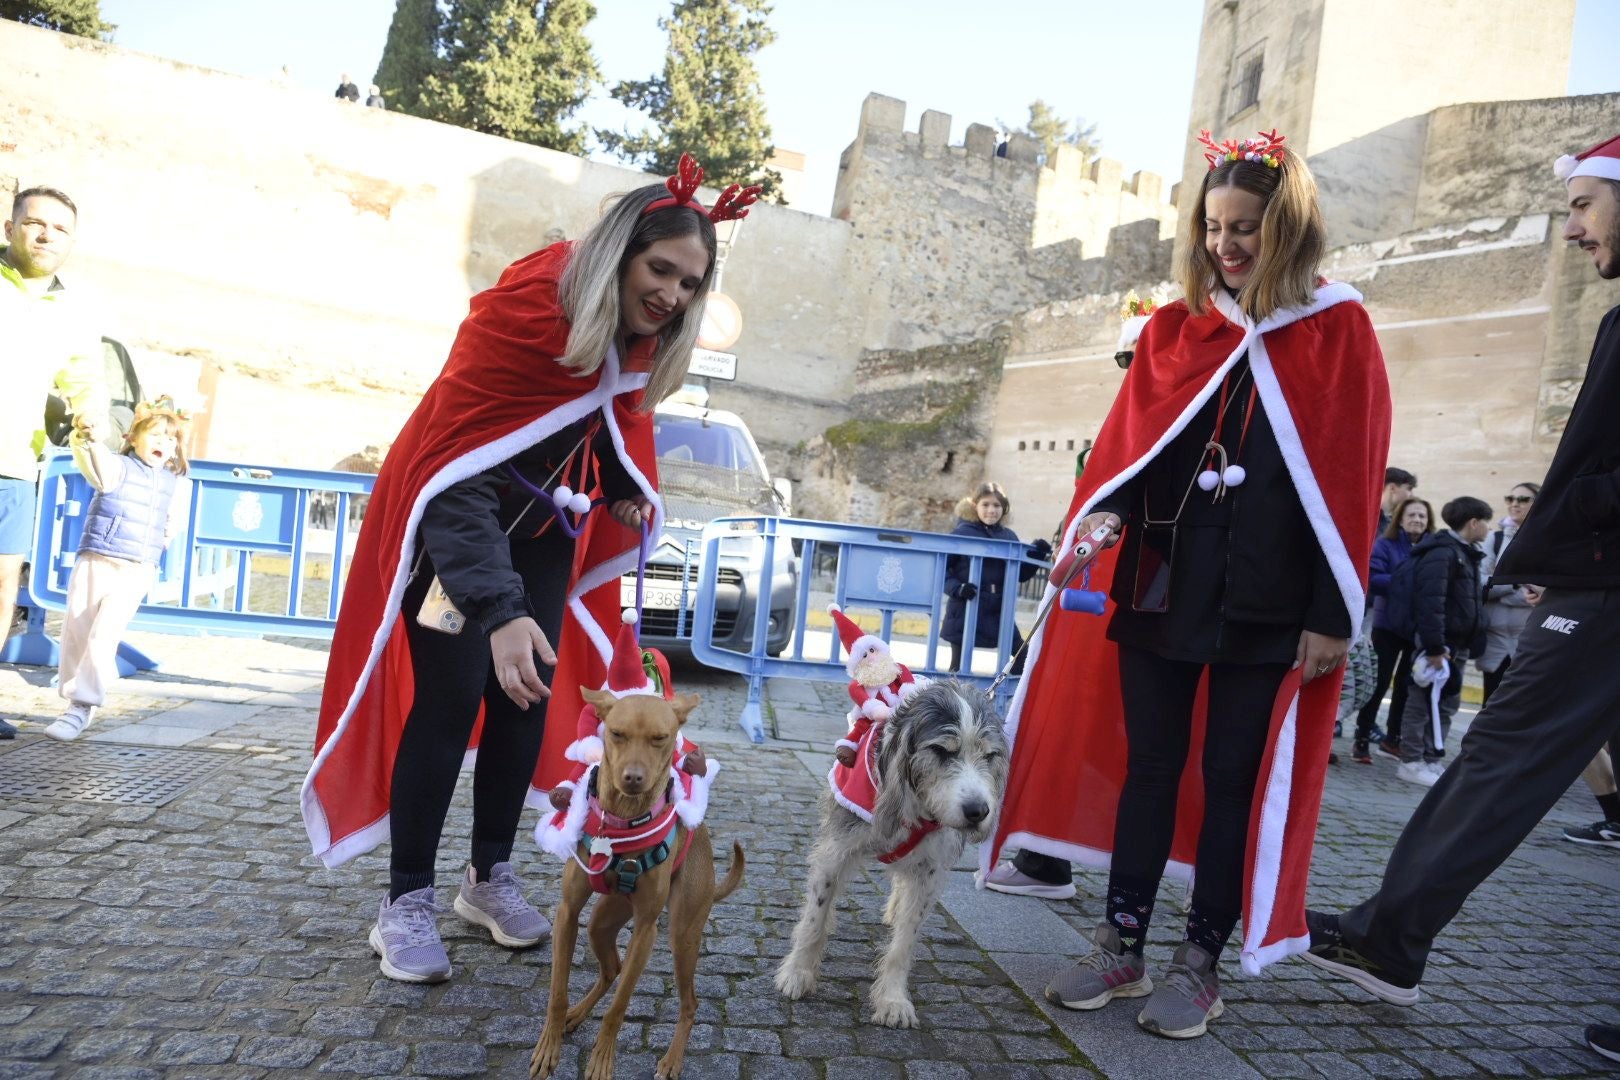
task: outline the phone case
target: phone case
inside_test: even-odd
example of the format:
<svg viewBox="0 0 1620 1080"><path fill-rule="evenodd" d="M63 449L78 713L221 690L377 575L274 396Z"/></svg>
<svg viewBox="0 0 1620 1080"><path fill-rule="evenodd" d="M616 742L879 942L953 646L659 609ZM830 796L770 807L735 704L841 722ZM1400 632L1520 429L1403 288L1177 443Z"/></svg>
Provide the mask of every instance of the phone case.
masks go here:
<svg viewBox="0 0 1620 1080"><path fill-rule="evenodd" d="M444 591L439 578L435 576L429 586L416 618L418 623L425 628L450 635L460 635L466 623L466 618Z"/></svg>

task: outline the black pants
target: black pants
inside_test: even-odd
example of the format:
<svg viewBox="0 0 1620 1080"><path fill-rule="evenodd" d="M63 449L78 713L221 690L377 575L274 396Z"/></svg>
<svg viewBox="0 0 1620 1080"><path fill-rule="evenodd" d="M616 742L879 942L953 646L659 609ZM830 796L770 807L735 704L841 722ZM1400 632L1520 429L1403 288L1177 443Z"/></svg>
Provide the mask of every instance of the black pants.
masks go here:
<svg viewBox="0 0 1620 1080"><path fill-rule="evenodd" d="M1010 672L1013 675L1022 675L1026 658L1022 651L1025 641L1020 632L1015 628L1010 652L1017 657ZM952 640L947 640L950 647L950 657L948 669L951 672L960 672L963 658L962 637Z"/></svg>
<svg viewBox="0 0 1620 1080"><path fill-rule="evenodd" d="M1482 704L1487 703L1500 685L1504 677L1512 664L1512 656L1506 656L1496 671L1486 671L1482 673L1483 681L1483 689Z"/></svg>
<svg viewBox="0 0 1620 1080"><path fill-rule="evenodd" d="M402 734L391 780L391 869L395 875L431 875L443 826L481 702L485 713L473 780L473 856L482 847L510 850L538 758L546 716L545 700L521 711L495 680L488 636L470 621L460 635L447 635L421 627L414 618L433 573L425 558L422 570L407 589L403 603L414 674L415 697ZM553 647L557 645L575 541L553 528L539 539L511 543L513 565L524 581L532 612ZM543 682L549 687L554 669L535 660Z"/></svg>
<svg viewBox="0 0 1620 1080"><path fill-rule="evenodd" d="M1414 654L1413 644L1393 632L1375 627L1372 631L1371 638L1377 659L1374 694L1357 716L1355 739L1366 742L1377 719L1385 693L1393 687L1388 724L1385 729L1389 738L1398 740L1400 722L1409 688Z"/></svg>
<svg viewBox="0 0 1620 1080"><path fill-rule="evenodd" d="M1346 941L1398 979L1415 982L1421 978L1433 941L1471 894L1514 850L1567 790L1615 730L1620 699L1620 591L1549 589L1520 637L1513 665L1489 704L1475 718L1455 760L1420 803L1395 846L1377 894L1343 914L1341 926Z"/></svg>
<svg viewBox="0 0 1620 1080"><path fill-rule="evenodd" d="M1173 840L1180 778L1189 753L1195 694L1206 665L1166 659L1143 649L1119 646L1121 690L1127 739L1127 775L1119 800L1110 877L1134 881L1157 881L1163 874ZM1209 664L1208 716L1203 750L1204 816L1197 846L1193 903L1201 911L1235 915L1241 911L1244 856L1252 804L1276 696L1288 664Z"/></svg>

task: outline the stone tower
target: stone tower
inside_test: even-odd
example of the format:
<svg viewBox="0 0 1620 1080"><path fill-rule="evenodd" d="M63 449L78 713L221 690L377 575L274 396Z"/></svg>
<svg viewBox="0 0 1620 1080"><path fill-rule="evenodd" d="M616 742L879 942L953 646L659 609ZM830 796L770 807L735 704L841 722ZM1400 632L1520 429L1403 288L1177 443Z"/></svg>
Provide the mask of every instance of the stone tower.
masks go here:
<svg viewBox="0 0 1620 1080"><path fill-rule="evenodd" d="M1206 0L1184 161L1181 212L1184 218L1206 164L1193 142L1199 129L1208 128L1220 139L1276 127L1298 153L1311 158L1354 141L1362 142L1358 156L1373 157L1378 140L1409 140L1406 122L1440 107L1464 103L1562 97L1567 89L1576 0L1213 0Z"/></svg>

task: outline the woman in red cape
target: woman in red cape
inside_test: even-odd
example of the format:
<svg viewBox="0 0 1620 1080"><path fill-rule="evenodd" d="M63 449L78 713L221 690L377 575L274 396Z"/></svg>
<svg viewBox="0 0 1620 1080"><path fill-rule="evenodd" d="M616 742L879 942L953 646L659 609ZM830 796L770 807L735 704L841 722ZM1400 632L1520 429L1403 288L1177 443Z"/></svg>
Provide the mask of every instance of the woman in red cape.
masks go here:
<svg viewBox="0 0 1620 1080"><path fill-rule="evenodd" d="M1074 1009L1099 1008L1115 997L1151 996L1138 1022L1158 1035L1194 1037L1222 1010L1215 963L1241 915L1243 968L1249 972L1306 947L1305 888L1347 641L1357 632L1388 441L1391 408L1382 356L1357 292L1316 277L1324 242L1314 182L1276 135L1216 146L1194 211L1181 285L1196 304L1176 301L1153 314L1077 488L1065 528L1065 549L1106 521L1125 541L1098 556L1093 582L1110 590L1113 612L1105 618L1057 610L1032 641L1028 669L1008 713L1014 759L995 837L980 853L987 873L1005 845L1111 870L1106 910L1091 953L1049 985L1046 996ZM1166 864L1195 883L1186 936L1155 990L1140 952Z"/></svg>
<svg viewBox="0 0 1620 1080"><path fill-rule="evenodd" d="M683 380L715 262L714 220L740 214L751 198L724 196L711 212L694 199L702 173L685 158L680 177L626 194L578 243L558 243L512 264L494 287L474 297L445 366L403 428L381 469L359 538L329 659L313 762L300 799L314 854L333 867L391 838L390 887L369 938L387 976L408 981L438 981L450 976L449 959L436 931L433 870L442 827L463 761L475 749L472 845L455 910L512 948L533 944L549 934L549 924L525 898L509 861L521 809L567 772L561 750L572 740L580 686L601 684L618 622L620 576L636 568L641 527L661 528L651 409ZM457 611L428 620L430 584L437 584ZM554 663L558 691L550 704L567 722L545 724Z"/></svg>

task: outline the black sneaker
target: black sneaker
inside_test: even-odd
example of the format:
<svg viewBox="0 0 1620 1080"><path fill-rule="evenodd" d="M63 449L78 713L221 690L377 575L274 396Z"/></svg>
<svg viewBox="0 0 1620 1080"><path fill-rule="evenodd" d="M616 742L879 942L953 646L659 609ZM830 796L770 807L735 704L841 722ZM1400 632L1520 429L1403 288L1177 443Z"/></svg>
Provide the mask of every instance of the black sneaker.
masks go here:
<svg viewBox="0 0 1620 1080"><path fill-rule="evenodd" d="M15 739L18 729L13 725L3 720L0 720L0 740L6 740Z"/></svg>
<svg viewBox="0 0 1620 1080"><path fill-rule="evenodd" d="M1604 1024L1590 1024L1585 1028L1584 1039L1589 1048L1609 1060L1620 1062L1620 1027Z"/></svg>
<svg viewBox="0 0 1620 1080"><path fill-rule="evenodd" d="M1305 960L1318 968L1346 979L1384 1001L1399 1006L1416 1005L1420 995L1416 983L1406 983L1393 977L1378 965L1348 945L1339 931L1338 916L1307 910L1307 922L1312 946L1303 955Z"/></svg>
<svg viewBox="0 0 1620 1080"><path fill-rule="evenodd" d="M1563 834L1565 839L1577 843L1597 846L1620 847L1620 822L1598 821L1588 826L1565 828Z"/></svg>

